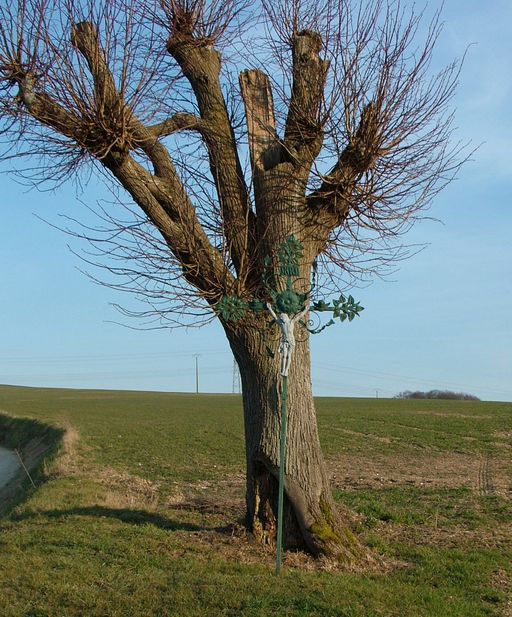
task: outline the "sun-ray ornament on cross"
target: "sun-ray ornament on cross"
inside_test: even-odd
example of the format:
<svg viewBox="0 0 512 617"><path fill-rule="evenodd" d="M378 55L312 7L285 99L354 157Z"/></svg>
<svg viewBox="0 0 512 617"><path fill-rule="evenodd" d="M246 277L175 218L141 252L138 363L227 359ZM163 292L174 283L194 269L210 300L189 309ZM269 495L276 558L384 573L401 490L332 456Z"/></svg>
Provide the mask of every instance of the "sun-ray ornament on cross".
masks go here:
<svg viewBox="0 0 512 617"><path fill-rule="evenodd" d="M302 293L296 290L300 272L299 266L303 253L303 247L294 235L290 235L278 248L277 255L279 278L273 270L271 257L267 256L264 261L262 286L266 297L262 299L256 297L248 302L235 295L224 296L215 307L217 314L225 321L239 321L249 312L260 313L266 310L271 318L270 328L278 328L280 339L278 350L280 355L281 395L281 417L277 537L276 573L280 574L282 546L285 464L286 452L286 427L287 419L286 404L288 393L288 374L296 344L295 327L302 327L312 334L318 334L328 327L335 324L337 319L341 322L354 320L364 308L351 295L347 296L340 294L340 298L327 302L322 299L314 301L312 296L316 291L317 267L316 260L313 265L311 282L307 291ZM308 313L332 313L331 318L323 325L313 328L311 320L303 320ZM285 287L280 289L277 284L278 280L285 281Z"/></svg>

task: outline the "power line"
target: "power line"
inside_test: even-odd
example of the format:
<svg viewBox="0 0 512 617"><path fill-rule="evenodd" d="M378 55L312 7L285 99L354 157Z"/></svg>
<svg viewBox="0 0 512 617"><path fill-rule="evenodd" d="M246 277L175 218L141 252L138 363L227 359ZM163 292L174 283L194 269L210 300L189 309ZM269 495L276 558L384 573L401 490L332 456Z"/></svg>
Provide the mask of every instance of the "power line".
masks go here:
<svg viewBox="0 0 512 617"><path fill-rule="evenodd" d="M11 364L16 362L25 363L57 363L64 362L68 363L73 360L82 361L110 361L122 359L124 360L159 359L186 357L191 355L191 351L185 352L151 352L129 353L107 354L78 354L57 356L14 356L0 356L0 363L5 362ZM213 355L230 354L230 352L225 350L196 350L199 355Z"/></svg>
<svg viewBox="0 0 512 617"><path fill-rule="evenodd" d="M432 387L460 388L483 391L498 394L512 395L512 390L490 387L480 386L477 384L462 384L455 382L447 382L420 377L413 377L373 370L363 369L339 365L333 365L313 362L311 367L328 371L348 373L365 377L370 377L387 381L391 380L398 380L421 385L434 386Z"/></svg>

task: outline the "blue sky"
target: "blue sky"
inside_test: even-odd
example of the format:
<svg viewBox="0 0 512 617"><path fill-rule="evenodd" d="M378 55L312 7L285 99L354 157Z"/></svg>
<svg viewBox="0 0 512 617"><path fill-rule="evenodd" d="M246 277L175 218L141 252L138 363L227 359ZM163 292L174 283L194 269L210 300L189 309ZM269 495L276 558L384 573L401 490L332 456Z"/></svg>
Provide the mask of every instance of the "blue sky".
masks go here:
<svg viewBox="0 0 512 617"><path fill-rule="evenodd" d="M456 179L436 200L429 214L443 222L424 220L406 237L409 243L428 243L426 249L402 264L394 276L353 292L366 308L361 317L350 324L329 328L312 340L313 385L316 395L388 397L402 390L444 388L467 391L487 400L512 400L512 210L510 203L512 192L512 108L511 43L512 4L507 0L484 2L449 0L443 12L445 27L438 49L438 59L447 61L469 49L455 103L457 137L482 145ZM58 223L58 213L85 219L85 210L71 185L52 193L29 191L4 174L0 176L2 223L0 230L0 383L39 386L195 391L194 355L198 353L201 392L232 392L233 360L220 328L214 324L198 329L139 332L110 322L121 319L109 303L120 300L113 291L93 284L77 270L81 263L68 250L69 238L39 220L34 214ZM101 187L89 185L82 198L93 206L101 192Z"/></svg>

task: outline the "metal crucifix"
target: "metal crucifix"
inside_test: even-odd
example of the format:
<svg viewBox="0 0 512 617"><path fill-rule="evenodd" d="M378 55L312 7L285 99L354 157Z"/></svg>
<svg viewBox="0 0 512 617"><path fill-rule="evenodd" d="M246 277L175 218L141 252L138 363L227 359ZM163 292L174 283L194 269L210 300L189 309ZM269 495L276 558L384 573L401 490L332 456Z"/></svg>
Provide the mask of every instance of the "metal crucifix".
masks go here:
<svg viewBox="0 0 512 617"><path fill-rule="evenodd" d="M281 355L281 368L280 375L287 378L293 352L296 344L294 333L295 324L308 312L308 305L300 312L291 317L287 313L282 312L277 315L274 311L271 304L267 303L266 305L269 312L280 329L281 333L281 339L278 351Z"/></svg>
<svg viewBox="0 0 512 617"><path fill-rule="evenodd" d="M279 276L286 279L286 289L279 291L276 287L276 277L269 271L270 257L265 260L263 279L263 285L266 297L265 301L256 298L248 303L235 295L225 296L216 304L216 312L227 321L240 321L247 311L262 313L266 309L272 318L272 324L279 328L280 340L278 351L281 357L280 369L281 381L281 405L278 506L276 548L276 574L280 574L282 549L284 493L288 384L288 374L296 344L295 331L296 326L304 327L310 334L317 334L335 323L335 318L352 321L364 308L350 296L346 297L342 294L332 304L321 299L311 302L316 284L316 262L313 267L313 279L308 292L302 293L295 291L293 281L299 277L299 264L303 254L301 244L292 234L278 248ZM332 318L325 325L311 329L303 319L308 312L332 312Z"/></svg>

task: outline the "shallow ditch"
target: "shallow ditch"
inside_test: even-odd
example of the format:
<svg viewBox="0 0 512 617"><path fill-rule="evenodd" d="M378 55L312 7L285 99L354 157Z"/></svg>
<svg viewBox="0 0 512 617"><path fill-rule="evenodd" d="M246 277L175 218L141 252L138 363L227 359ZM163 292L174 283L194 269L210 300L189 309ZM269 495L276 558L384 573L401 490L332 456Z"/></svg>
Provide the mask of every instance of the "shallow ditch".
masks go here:
<svg viewBox="0 0 512 617"><path fill-rule="evenodd" d="M7 485L17 474L21 470L21 465L16 453L10 450L0 447L0 489Z"/></svg>
<svg viewBox="0 0 512 617"><path fill-rule="evenodd" d="M27 494L45 480L45 462L55 455L62 441L64 430L27 418L14 418L0 413L0 515L4 514L14 506L25 498Z"/></svg>

